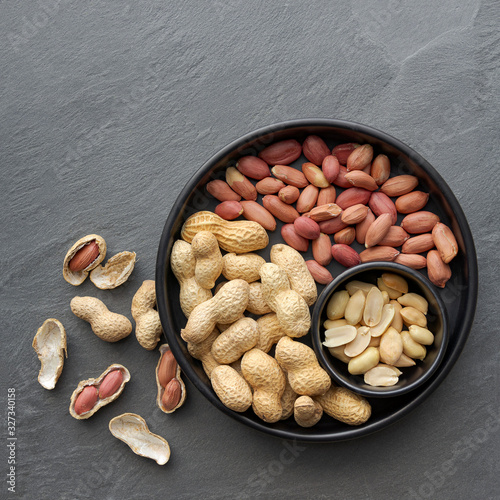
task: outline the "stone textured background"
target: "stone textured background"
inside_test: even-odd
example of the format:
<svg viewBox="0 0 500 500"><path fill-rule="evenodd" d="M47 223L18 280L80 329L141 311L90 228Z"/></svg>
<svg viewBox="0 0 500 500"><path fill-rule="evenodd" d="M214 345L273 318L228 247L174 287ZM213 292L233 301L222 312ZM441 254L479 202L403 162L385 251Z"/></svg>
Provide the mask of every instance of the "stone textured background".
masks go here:
<svg viewBox="0 0 500 500"><path fill-rule="evenodd" d="M262 498L342 498L349 499L426 498L498 498L500 449L498 306L499 188L498 147L499 85L499 5L497 1L417 0L274 2L233 0L208 2L183 1L79 2L68 0L0 1L0 87L1 257L0 266L2 335L0 391L4 416L8 386L17 389L17 489L9 496L3 479L0 496L31 499ZM104 299L111 309L128 315L131 298L144 279L153 279L158 241L169 210L186 181L213 153L242 134L273 122L306 117L342 118L374 126L404 141L430 161L453 189L468 218L477 246L480 271L480 294L474 327L460 360L439 389L412 414L379 433L351 442L317 445L288 443L250 430L217 411L188 383L189 399L175 415L165 415L154 406L155 383L150 374L158 355L141 349L132 337L114 346L101 341L68 310L71 297L87 293ZM61 266L66 251L77 238L92 232L105 236L110 255L123 250L136 250L139 259L130 281L113 292L99 291L88 281L76 290L62 279ZM96 375L113 362L123 362L134 376L121 398L86 422L72 419L67 411L70 395L79 380ZM152 430L166 436L172 447L172 459L164 468L133 454L107 431L108 419L126 410L142 414ZM44 391L36 381L39 364L30 342L46 317L58 317L67 328L69 357L55 391ZM7 472L6 427L3 423L0 463L3 478ZM493 427L484 426L492 414L498 423Z"/></svg>

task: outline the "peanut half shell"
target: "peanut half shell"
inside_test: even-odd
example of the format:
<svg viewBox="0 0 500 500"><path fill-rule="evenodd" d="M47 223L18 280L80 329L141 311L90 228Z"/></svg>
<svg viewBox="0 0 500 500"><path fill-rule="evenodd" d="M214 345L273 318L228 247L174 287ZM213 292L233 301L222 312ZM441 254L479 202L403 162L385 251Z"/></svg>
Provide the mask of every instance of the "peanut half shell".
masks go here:
<svg viewBox="0 0 500 500"><path fill-rule="evenodd" d="M135 454L155 460L159 466L168 463L171 454L168 442L162 437L151 432L148 427L145 421L141 416L131 413L125 413L112 419L109 423L109 429L113 436L127 444Z"/></svg>
<svg viewBox="0 0 500 500"><path fill-rule="evenodd" d="M41 363L38 379L39 383L46 389L50 390L54 389L58 379L63 370L64 358L67 357L67 345L66 332L64 327L57 319L49 318L42 325L38 330L34 338L32 345L36 352Z"/></svg>
<svg viewBox="0 0 500 500"><path fill-rule="evenodd" d="M181 371L180 367L172 356L170 361L175 364L174 370L175 376L167 381L163 381L165 384L165 388L160 381L160 368L162 364L162 360L164 356L170 349L169 344L164 344L159 347L160 357L156 369L157 395L157 406L165 413L172 413L182 406L184 404L186 397L186 388L181 376Z"/></svg>
<svg viewBox="0 0 500 500"><path fill-rule="evenodd" d="M112 364L99 376L96 378L91 378L80 382L72 395L69 410L72 417L79 420L88 419L102 407L117 399L123 391L125 385L131 378L130 373L127 368L120 364ZM90 386L95 387L98 391L100 385L108 374L115 370L120 370L123 378L121 384L117 390L108 397L102 399L98 397L94 406L87 412L80 414L76 413L75 408L75 404L80 394L86 387Z"/></svg>
<svg viewBox="0 0 500 500"><path fill-rule="evenodd" d="M128 279L134 268L136 259L136 252L123 251L111 257L104 266L99 266L93 269L90 273L90 279L95 286L101 289L113 289L124 283Z"/></svg>
<svg viewBox="0 0 500 500"><path fill-rule="evenodd" d="M101 236L94 234L90 234L78 240L70 249L65 256L63 266L63 276L66 281L75 286L82 284L88 276L89 272L99 265L105 258L107 249L105 240ZM80 249L94 241L98 245L99 251L99 256L83 269L79 271L72 271L70 268L70 262Z"/></svg>

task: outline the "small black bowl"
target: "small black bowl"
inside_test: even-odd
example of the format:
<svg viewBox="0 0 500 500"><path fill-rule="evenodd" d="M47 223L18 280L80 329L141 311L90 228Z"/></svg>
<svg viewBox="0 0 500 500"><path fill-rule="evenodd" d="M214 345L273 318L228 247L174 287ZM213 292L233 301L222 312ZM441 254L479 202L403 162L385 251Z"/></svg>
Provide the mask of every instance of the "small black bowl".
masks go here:
<svg viewBox="0 0 500 500"><path fill-rule="evenodd" d="M446 309L434 286L421 273L399 264L393 263L374 262L362 264L348 270L336 277L323 291L319 297L313 310L312 323L312 338L313 346L319 361L335 382L367 397L389 397L400 396L413 390L425 383L435 372L444 358L449 338L449 333ZM427 314L428 328L434 335L434 342L431 346L427 346L427 355L423 361L417 361L415 366L403 368L397 384L389 387L376 387L366 384L362 375L353 375L349 373L346 363L332 356L327 348L323 344L325 329L322 324L327 318L326 312L328 301L335 292L345 289L345 285L350 281L356 280L376 285L377 279L385 272L395 273L401 276L408 282L409 292L413 292L425 297L429 304L429 309Z"/></svg>

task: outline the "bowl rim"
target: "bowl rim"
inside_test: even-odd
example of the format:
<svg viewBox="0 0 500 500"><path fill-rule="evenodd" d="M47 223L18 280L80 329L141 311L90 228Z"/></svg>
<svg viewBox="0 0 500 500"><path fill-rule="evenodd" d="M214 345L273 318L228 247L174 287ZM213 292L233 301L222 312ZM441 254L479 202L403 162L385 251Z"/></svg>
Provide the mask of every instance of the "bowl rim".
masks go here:
<svg viewBox="0 0 500 500"><path fill-rule="evenodd" d="M449 328L446 309L442 299L436 292L434 285L423 275L408 267L394 262L383 262L377 261L357 265L346 270L340 274L330 283L323 290L315 303L312 316L311 335L313 347L320 363L338 385L343 386L366 397L383 398L400 396L412 391L427 381L435 372L443 360L449 341ZM427 370L413 382L405 386L377 387L369 388L361 387L341 377L330 361L323 348L321 337L321 317L327 302L336 289L350 279L355 279L358 274L368 271L377 271L385 272L402 272L410 276L428 290L437 302L439 313L441 315L443 332L441 344L436 357Z"/></svg>
<svg viewBox="0 0 500 500"><path fill-rule="evenodd" d="M418 153L395 137L370 126L347 120L318 118L304 118L280 122L265 126L250 132L231 142L210 157L189 180L176 199L166 220L158 247L155 279L158 311L166 338L185 375L210 403L232 418L257 430L276 437L308 442L324 442L343 441L368 435L383 429L396 422L419 406L429 395L433 393L452 369L461 353L469 335L475 313L478 291L478 272L476 252L472 235L465 215L451 189L434 167ZM449 353L450 357L441 364L439 372L434 374L423 391L402 407L381 420L373 422L369 421L360 427L351 427L332 432L318 432L314 434L299 434L293 431L274 428L265 423L252 420L243 414L234 412L224 406L211 390L199 377L184 355L178 343L173 322L166 309L167 298L166 281L167 266L170 260L169 243L180 210L189 195L212 167L229 153L262 136L299 127L316 127L338 128L361 133L387 143L402 152L426 171L432 179L439 183L443 195L456 216L467 252L466 256L469 272L468 300L457 342Z"/></svg>

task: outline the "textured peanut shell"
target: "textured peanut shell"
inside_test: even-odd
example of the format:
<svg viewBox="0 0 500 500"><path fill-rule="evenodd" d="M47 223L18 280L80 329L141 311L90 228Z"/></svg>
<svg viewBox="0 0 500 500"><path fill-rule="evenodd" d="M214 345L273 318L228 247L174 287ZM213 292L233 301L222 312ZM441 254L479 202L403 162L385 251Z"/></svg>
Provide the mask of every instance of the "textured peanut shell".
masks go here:
<svg viewBox="0 0 500 500"><path fill-rule="evenodd" d="M266 422L271 423L279 421L282 415L282 411L281 398L285 389L286 381L285 376L279 365L275 359L262 351L258 349L252 349L243 355L241 363L241 367L245 380L253 387L253 398L252 407L256 415Z"/></svg>
<svg viewBox="0 0 500 500"><path fill-rule="evenodd" d="M131 413L125 413L111 419L109 423L109 430L113 436L127 444L135 454L155 460L159 466L168 463L171 453L168 442L162 437L151 432L148 427L145 421L141 416Z"/></svg>
<svg viewBox="0 0 500 500"><path fill-rule="evenodd" d="M301 254L290 246L282 244L277 244L272 246L270 254L270 258L271 262L281 267L285 272L289 279L291 289L295 291L301 295L309 306L315 303L317 298L317 289L316 284Z"/></svg>
<svg viewBox="0 0 500 500"><path fill-rule="evenodd" d="M282 415L280 420L285 420L292 416L294 412L294 405L295 401L299 396L294 392L289 383L288 378L285 373L286 382L285 389L281 398L282 411Z"/></svg>
<svg viewBox="0 0 500 500"><path fill-rule="evenodd" d="M256 281L249 284L249 301L247 307L248 312L259 316L267 314L271 312L271 309L265 300L263 296L262 290L262 286L261 282Z"/></svg>
<svg viewBox="0 0 500 500"><path fill-rule="evenodd" d="M294 407L294 418L298 425L307 428L314 426L321 418L323 414L323 409L320 403L319 403L308 396L300 396L295 400Z"/></svg>
<svg viewBox="0 0 500 500"><path fill-rule="evenodd" d="M283 331L275 313L269 313L257 319L257 323L259 328L259 338L255 347L267 353L271 350L272 346L278 342L286 333Z"/></svg>
<svg viewBox="0 0 500 500"><path fill-rule="evenodd" d="M94 234L90 234L80 239L74 244L72 246L67 253L64 259L63 266L63 276L66 281L72 285L77 286L83 283L87 277L90 271L100 264L105 258L107 249L105 240L101 236ZM99 256L91 264L81 271L74 272L69 269L69 263L76 253L84 246L93 240L95 240L99 248Z"/></svg>
<svg viewBox="0 0 500 500"><path fill-rule="evenodd" d="M226 324L235 322L242 316L248 304L249 292L249 286L247 282L243 280L233 280L223 285L213 298L196 306L189 317L188 321L185 328L181 330L181 337L187 342L197 343L202 341L211 334L217 323L221 323Z"/></svg>
<svg viewBox="0 0 500 500"><path fill-rule="evenodd" d="M349 425L356 426L365 423L371 415L371 407L368 401L361 396L343 387L331 387L325 394L313 398L323 406L324 412L333 418Z"/></svg>
<svg viewBox="0 0 500 500"><path fill-rule="evenodd" d="M162 398L165 388L161 386L159 381L158 372L163 354L171 349L168 344L162 344L159 348L160 356L156 368L155 372L156 376L157 392L157 400L156 398L157 406L165 413L172 413L182 406L184 404L186 397L186 388L184 383L181 377L181 369L178 363L177 365L175 378L179 381L181 388L181 396L178 404L171 410L166 410L162 403Z"/></svg>
<svg viewBox="0 0 500 500"><path fill-rule="evenodd" d="M260 270L263 297L273 312L275 312L282 329L288 335L295 338L303 336L307 334L311 325L311 320L309 308L303 297L297 292L290 289L289 281L283 269L278 265L271 263L265 263Z"/></svg>
<svg viewBox="0 0 500 500"><path fill-rule="evenodd" d="M294 338L298 338L307 334L311 326L311 317L309 308L302 296L292 289L279 294L277 302L278 306L275 311L279 322L282 328L287 335Z"/></svg>
<svg viewBox="0 0 500 500"><path fill-rule="evenodd" d="M254 282L260 279L260 275L259 273L260 269L266 262L262 257L254 253L242 254L238 255L234 253L229 253L223 256L223 263L222 274L227 280L242 279L250 283Z"/></svg>
<svg viewBox="0 0 500 500"><path fill-rule="evenodd" d="M36 352L41 363L38 379L39 383L46 389L50 390L54 389L58 379L62 372L64 364L64 360L67 355L67 340L65 328L57 319L49 318L42 325L38 330L33 340L32 346Z"/></svg>
<svg viewBox="0 0 500 500"><path fill-rule="evenodd" d="M80 382L72 394L69 409L70 415L76 419L81 420L87 419L97 412L99 409L117 399L123 391L125 385L131 378L130 373L127 368L120 364L112 364L100 375L96 378L91 378ZM86 386L93 386L98 388L101 383L108 373L117 369L121 371L123 376L122 382L118 390L113 394L107 398L103 399L99 398L93 408L87 412L79 415L74 411L74 406L77 398Z"/></svg>
<svg viewBox="0 0 500 500"><path fill-rule="evenodd" d="M206 339L201 342L196 344L189 342L187 344L187 348L190 355L197 359L201 361L205 372L209 378L211 378L211 374L214 368L220 365L215 359L212 354L211 349L213 343L219 334L219 330L216 327L212 332Z"/></svg>
<svg viewBox="0 0 500 500"><path fill-rule="evenodd" d="M173 245L170 260L172 270L180 285L180 293L179 297L181 308L185 316L189 318L192 311L196 306L212 298L212 291L202 288L195 279L195 259L192 250L191 245L185 241L181 240L177 240Z"/></svg>
<svg viewBox="0 0 500 500"><path fill-rule="evenodd" d="M256 222L250 221L226 221L212 212L206 211L202 211L194 214L186 220L181 230L181 237L190 244L195 236L199 231L210 231L215 235L221 248L228 252L233 252L237 254L251 252L265 248L269 242L268 234L264 228Z"/></svg>
<svg viewBox="0 0 500 500"><path fill-rule="evenodd" d="M132 299L131 313L136 323L135 332L137 340L141 346L148 350L153 350L159 341L162 333L162 328L158 312L155 308L156 304L155 283L153 280L145 280Z"/></svg>
<svg viewBox="0 0 500 500"><path fill-rule="evenodd" d="M320 367L315 354L311 348L299 342L293 340L288 337L283 337L278 343L276 347L275 357L282 369L287 373L289 382L293 390L300 395L314 396L324 394L329 388L331 384L331 380L327 372Z"/></svg>
<svg viewBox="0 0 500 500"><path fill-rule="evenodd" d="M259 328L257 322L251 318L244 317L234 323L216 338L212 345L211 351L214 358L218 363L225 364L229 364L237 360L246 352L253 348L256 344L259 338Z"/></svg>
<svg viewBox="0 0 500 500"><path fill-rule="evenodd" d="M134 268L136 259L136 252L123 251L111 257L104 266L99 266L93 269L90 273L90 279L95 286L101 289L114 289L127 281Z"/></svg>
<svg viewBox="0 0 500 500"><path fill-rule="evenodd" d="M215 286L215 282L222 272L223 262L217 239L210 231L199 231L194 237L191 244L191 248L195 259L195 278L197 282L202 288L210 290Z"/></svg>
<svg viewBox="0 0 500 500"><path fill-rule="evenodd" d="M108 342L116 342L128 336L132 330L132 323L124 316L116 313L110 312L103 302L94 297L77 297L72 298L70 305L72 312L78 317L90 323L93 332L101 339Z"/></svg>
<svg viewBox="0 0 500 500"><path fill-rule="evenodd" d="M220 365L212 370L211 381L213 389L223 404L232 410L238 412L244 412L252 405L252 392L248 384L245 380L235 369L228 365Z"/></svg>

